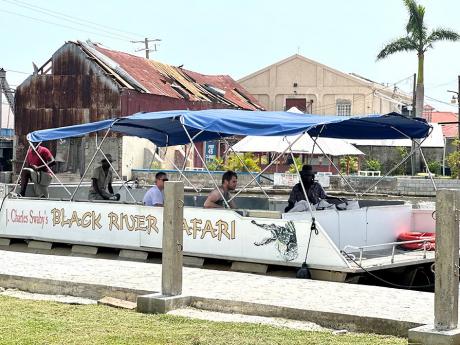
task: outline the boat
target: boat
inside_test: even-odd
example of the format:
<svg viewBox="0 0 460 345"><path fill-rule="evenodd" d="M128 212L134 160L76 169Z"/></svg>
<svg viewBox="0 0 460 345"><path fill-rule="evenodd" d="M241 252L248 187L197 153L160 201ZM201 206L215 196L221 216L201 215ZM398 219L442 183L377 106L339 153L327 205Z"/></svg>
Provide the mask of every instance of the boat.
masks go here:
<svg viewBox="0 0 460 345"><path fill-rule="evenodd" d="M396 240L399 234L413 231L435 232L432 210L413 210L411 206L402 204L386 205L375 204L348 210L330 210L284 213L268 201L266 209L205 209L196 204L196 198L188 197L185 201L183 226L184 234L184 255L208 259L219 259L237 262L290 267L299 267L305 262L312 272L312 278L340 281L344 281L351 275L390 268L422 265L434 262L434 253L428 250L400 251ZM181 110L143 113L91 123L32 132L26 136L33 150L41 142L81 136L95 132L106 131L103 141L110 131L148 139L160 147L189 144L195 149L194 142L218 139L234 135L281 136L297 136L279 156L288 152L294 143L306 132L312 137L359 139L425 139L432 128L422 119L405 117L395 113L361 116L325 116L298 114L283 112L267 112L220 109L196 111ZM16 197L13 190L7 186L1 187L0 238L15 238L80 245L160 252L162 247L163 208L140 205L128 188L121 202L103 201L80 201L74 197L82 182L69 191L69 200L22 198ZM208 170L210 178L217 184Z"/></svg>

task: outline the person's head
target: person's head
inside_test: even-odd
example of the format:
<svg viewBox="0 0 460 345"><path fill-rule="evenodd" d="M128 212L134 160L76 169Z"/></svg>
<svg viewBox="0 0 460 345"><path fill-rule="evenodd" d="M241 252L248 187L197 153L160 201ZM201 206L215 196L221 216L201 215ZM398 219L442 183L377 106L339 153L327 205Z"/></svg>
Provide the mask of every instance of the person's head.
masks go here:
<svg viewBox="0 0 460 345"><path fill-rule="evenodd" d="M308 184L309 185L313 183L315 176L316 172L314 170L313 172L313 167L310 165L303 165L302 169L300 172L300 176L304 184Z"/></svg>
<svg viewBox="0 0 460 345"><path fill-rule="evenodd" d="M226 171L222 177L222 186L224 189L225 190L229 190L231 191L236 189L237 183L237 174L233 171L230 170Z"/></svg>
<svg viewBox="0 0 460 345"><path fill-rule="evenodd" d="M115 161L112 157L111 154L107 154L100 162L101 162L101 166L105 169L108 169L110 167L110 163L114 162Z"/></svg>
<svg viewBox="0 0 460 345"><path fill-rule="evenodd" d="M168 180L166 173L162 172L158 172L155 176L155 184L158 188L158 189L162 190L164 189L164 185L165 181L169 181Z"/></svg>

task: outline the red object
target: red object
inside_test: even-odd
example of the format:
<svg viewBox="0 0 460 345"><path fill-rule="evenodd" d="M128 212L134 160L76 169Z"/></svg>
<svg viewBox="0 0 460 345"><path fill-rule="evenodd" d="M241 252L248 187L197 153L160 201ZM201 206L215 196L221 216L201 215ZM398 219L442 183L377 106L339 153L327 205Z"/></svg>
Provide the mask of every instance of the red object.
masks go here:
<svg viewBox="0 0 460 345"><path fill-rule="evenodd" d="M43 161L40 159L39 155L41 156L43 160L47 163L52 160L53 160L53 156L49 149L43 146L40 146L36 148L36 150L38 152L38 156L35 151L30 148L28 149L27 154L26 163L30 166L34 165L36 166L40 166L44 165ZM50 172L50 170L48 167L48 172Z"/></svg>
<svg viewBox="0 0 460 345"><path fill-rule="evenodd" d="M412 250L423 249L425 244L427 250L435 250L435 233L427 232L406 232L402 233L398 236L398 241L404 241L423 240L427 240L427 242L408 243L404 243L400 245L402 248Z"/></svg>

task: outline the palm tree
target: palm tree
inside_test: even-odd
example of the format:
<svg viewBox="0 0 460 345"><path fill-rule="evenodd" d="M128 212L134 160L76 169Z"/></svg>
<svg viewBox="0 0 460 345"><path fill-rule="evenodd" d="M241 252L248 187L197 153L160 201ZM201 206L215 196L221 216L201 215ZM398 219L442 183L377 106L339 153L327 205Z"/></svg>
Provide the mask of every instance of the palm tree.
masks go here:
<svg viewBox="0 0 460 345"><path fill-rule="evenodd" d="M418 58L418 71L416 89L416 104L415 115L420 118L423 112L424 94L424 57L425 53L428 49L433 48L433 43L442 40L456 41L460 39L460 35L452 30L441 28L435 29L429 33L424 21L425 7L417 4L415 0L403 0L409 14L409 20L406 26L406 36L396 39L385 46L377 56L377 60L383 59L394 53L406 51L416 51Z"/></svg>

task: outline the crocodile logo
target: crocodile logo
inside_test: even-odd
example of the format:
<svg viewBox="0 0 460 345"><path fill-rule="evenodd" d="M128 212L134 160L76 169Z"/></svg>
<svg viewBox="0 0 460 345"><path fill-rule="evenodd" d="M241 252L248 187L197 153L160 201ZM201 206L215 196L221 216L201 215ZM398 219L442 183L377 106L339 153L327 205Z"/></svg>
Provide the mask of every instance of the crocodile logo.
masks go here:
<svg viewBox="0 0 460 345"><path fill-rule="evenodd" d="M291 221L287 222L285 226L280 226L273 223L271 224L263 224L257 223L254 219L250 222L254 224L263 229L270 232L270 236L263 239L259 242L254 242L254 245L259 246L263 246L275 242L275 245L280 256L286 261L291 261L297 258L298 254L297 245L296 230L293 222Z"/></svg>

